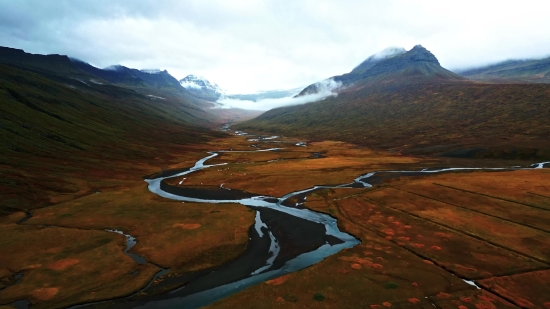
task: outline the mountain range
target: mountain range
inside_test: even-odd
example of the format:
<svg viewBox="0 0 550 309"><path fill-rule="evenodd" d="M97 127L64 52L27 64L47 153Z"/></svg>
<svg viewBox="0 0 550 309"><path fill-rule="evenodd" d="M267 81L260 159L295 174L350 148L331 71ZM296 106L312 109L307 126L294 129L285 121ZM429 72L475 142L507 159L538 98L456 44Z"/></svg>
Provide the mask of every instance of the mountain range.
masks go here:
<svg viewBox="0 0 550 309"><path fill-rule="evenodd" d="M251 101L255 102L266 99L275 99L296 96L302 88L296 88L288 90L279 90L261 91L253 93L243 94L229 94L216 84L203 77L195 75L189 75L179 81L182 87L183 87L189 92L198 97L214 102L218 101L220 99L230 99Z"/></svg>
<svg viewBox="0 0 550 309"><path fill-rule="evenodd" d="M193 74L178 81L165 70L139 70L117 65L102 69L63 55L33 55L17 49L0 47L0 225L2 229L0 263L0 308L63 308L71 306L125 307L174 305L174 298L184 306L197 306L236 291L224 287L244 288L259 282L235 303L231 298L214 304L227 308L250 306L250 299L269 284L279 285L289 278L287 269L304 267L302 257L335 252L350 244L327 238L326 211L359 238L340 233L331 233L356 246L301 272L296 271L279 292L269 287L265 293L276 307L285 302L290 308L300 298L299 307L413 307L451 304L505 306L513 306L492 292L492 280L517 269L541 277L506 300L526 304L522 291L545 286L538 270L547 268L548 247L536 250L548 235L540 215L548 209L544 170L509 171L479 175L447 173L437 177L438 186L411 168L433 173L442 166L522 166L550 160L550 83L546 83L548 65L544 60L510 61L456 74L442 67L435 55L419 44L410 50L392 47L369 57L348 72L298 89L229 96L218 85ZM260 101L280 96L288 98L280 101L310 103L273 109L261 114L223 107L221 98ZM173 200L149 192L147 180L172 175L158 186L175 194L200 198ZM361 180L382 186L357 193L338 189L362 173L355 181L359 188ZM346 289L335 298L330 286L336 274L346 288L353 284L358 299L344 299L351 294ZM283 213L267 207L245 209L242 205L194 203L203 199L208 202L240 201L249 205L286 205ZM391 250L376 259L385 265L370 263L368 255L389 243ZM473 254L465 255L466 262L444 258L471 252L478 255L476 265L470 264ZM329 284L310 280L317 267ZM224 132L241 129L235 135L258 134L263 136L247 139ZM461 281L474 280L486 289L479 290ZM363 291L385 292L370 300ZM315 102L308 100L328 91L331 95ZM393 173L363 173L383 169L403 172ZM304 291L285 293L299 285L306 287ZM493 273L493 260L504 266ZM401 183L405 176L423 177ZM396 299L395 288L406 296ZM434 156L465 158L469 160L438 158ZM360 275L368 286L357 284ZM495 188L494 181L509 183ZM401 265L403 269L381 274ZM488 229L469 229L476 224ZM365 225L368 218L380 220ZM420 267L410 273L411 264Z"/></svg>
<svg viewBox="0 0 550 309"><path fill-rule="evenodd" d="M79 69L104 80L114 84L118 84L136 87L149 87L162 90L170 90L182 93L182 90L177 80L166 71L144 71L130 68L120 65L115 65L102 69L97 68L83 61L75 59L71 59L72 63Z"/></svg>
<svg viewBox="0 0 550 309"><path fill-rule="evenodd" d="M457 72L459 74L473 80L489 81L505 83L516 82L541 83L550 83L550 57L542 59L518 60L510 60L490 65Z"/></svg>
<svg viewBox="0 0 550 309"><path fill-rule="evenodd" d="M211 103L199 99L172 86L181 86L165 72L151 74L122 67L107 70L97 69L80 61L73 60L61 55L33 55L17 49L0 48L0 144L0 160L3 176L0 182L2 189L1 213L40 207L53 203L50 196L69 193L71 185L66 181L86 171L88 179L92 182L115 171L121 175L131 171L120 168L125 164L133 162L147 164L166 164L174 150L186 145L208 140L221 134L211 130L227 120L212 112ZM33 186L22 186L26 181Z"/></svg>
<svg viewBox="0 0 550 309"><path fill-rule="evenodd" d="M435 56L422 46L418 45L407 51L396 49L369 57L348 73L329 78L343 84L337 90L338 95L318 102L273 109L254 119L235 125L240 130L299 136L313 140L326 139L342 140L371 147L406 153L467 157L530 158L550 158L550 84L500 83L473 81L443 68ZM302 90L299 95L316 93L318 82Z"/></svg>
<svg viewBox="0 0 550 309"><path fill-rule="evenodd" d="M140 70L119 66L99 69L83 61L60 55L34 55L14 48L0 47L0 140L0 160L5 176L2 180L3 198L0 212L6 213L52 204L51 196L57 196L68 189L52 184L79 177L85 171L96 178L118 169L118 174L130 173L129 169L121 170L119 162L163 165L186 145L206 141L221 134L210 130L230 120L251 118L257 114L241 110L221 109L213 102L225 94L218 86L202 78L190 76L178 81L165 70ZM550 159L550 84L542 83L547 79L548 59L528 61L510 61L457 74L443 68L435 56L422 46L416 46L408 51L398 48L389 49L368 58L347 73L327 79L336 81L341 85L336 95L317 102L273 109L252 120L237 124L232 128L252 132L290 135L312 140L334 139L397 152L426 155L528 159ZM317 83L300 90L265 92L255 97L314 93ZM240 99L254 100L254 96L234 95ZM21 186L22 181L34 186Z"/></svg>
<svg viewBox="0 0 550 309"><path fill-rule="evenodd" d="M203 77L195 75L189 75L179 81L165 70L140 70L119 65L114 65L104 68L98 68L84 61L62 55L36 55L26 53L22 50L5 47L0 47L0 62L42 74L57 79L70 78L72 83L77 80L82 83L111 84L127 87L141 91L147 91L151 90L167 92L175 96L181 96L184 100L208 107L220 107L215 102L222 97L249 100L257 100L263 98L278 98L288 96L297 90L285 91L271 91L248 94L227 95L221 87Z"/></svg>
<svg viewBox="0 0 550 309"><path fill-rule="evenodd" d="M391 47L369 57L364 61L348 73L328 78L340 83L345 88L360 81L371 81L396 78L406 79L413 77L416 79L423 78L431 78L446 79L463 80L464 78L456 74L445 69L439 65L437 58L423 47L418 45L407 52L402 48ZM303 89L298 96L312 94L318 92L320 83L314 83Z"/></svg>

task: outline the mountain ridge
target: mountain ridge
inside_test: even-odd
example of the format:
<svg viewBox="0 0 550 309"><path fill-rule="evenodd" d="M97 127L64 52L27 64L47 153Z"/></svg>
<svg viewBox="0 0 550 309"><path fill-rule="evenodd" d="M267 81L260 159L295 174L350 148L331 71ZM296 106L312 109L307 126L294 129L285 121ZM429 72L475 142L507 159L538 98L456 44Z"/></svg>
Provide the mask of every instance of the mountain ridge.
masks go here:
<svg viewBox="0 0 550 309"><path fill-rule="evenodd" d="M475 80L497 82L525 82L546 83L550 83L550 57L546 57L548 58L535 59L508 60L485 66L478 67L465 70L460 70L456 73L470 79Z"/></svg>
<svg viewBox="0 0 550 309"><path fill-rule="evenodd" d="M216 102L220 98L225 95L225 91L220 88L216 83L210 81L204 77L192 74L191 74L178 81L181 86L194 95L212 102Z"/></svg>
<svg viewBox="0 0 550 309"><path fill-rule="evenodd" d="M233 111L224 111L228 116L215 116L207 104L198 100L194 101L191 95L170 90L151 87L130 87L126 85L115 84L77 68L67 56L28 54L21 50L0 47L0 132L0 162L5 176L0 182L2 187L0 207L0 215L22 210L38 208L52 204L55 197L87 195L94 185L74 183L72 179L81 179L84 174L91 183L100 183L104 177L120 177L117 175L139 174L139 164L158 166L166 164L188 145L200 143L224 135L211 129L236 116ZM20 186L27 181L32 182L33 186Z"/></svg>
<svg viewBox="0 0 550 309"><path fill-rule="evenodd" d="M169 89L173 91L181 92L178 81L165 70L154 73L147 72L143 70L134 69L119 65L113 65L103 69L95 67L84 61L72 58L71 61L76 67L83 71L91 74L112 83L117 84L126 85L134 87L146 87L148 86L157 89Z"/></svg>
<svg viewBox="0 0 550 309"><path fill-rule="evenodd" d="M299 136L312 140L325 139L339 140L374 148L413 154L478 157L537 159L550 159L550 122L550 85L540 84L509 84L503 85L469 80L441 67L437 58L422 46L416 46L409 51L379 62L369 68L357 79L338 89L338 95L316 102L272 109L254 119L235 125L237 129L249 132L270 132L275 134ZM308 89L301 91L302 96Z"/></svg>
<svg viewBox="0 0 550 309"><path fill-rule="evenodd" d="M376 54L369 57L348 73L328 78L342 84L342 88L349 87L357 82L365 83L383 80L389 80L402 77L413 78L427 80L465 80L465 78L441 67L439 62L433 54L421 45L416 45L411 50L403 52L400 48L380 59L376 59ZM297 96L302 96L319 92L319 82L310 85L303 89Z"/></svg>
<svg viewBox="0 0 550 309"><path fill-rule="evenodd" d="M375 65L377 63L383 60L406 52L405 48L399 47L389 47L376 54L370 56L352 70L349 74L359 74L363 73L368 69Z"/></svg>

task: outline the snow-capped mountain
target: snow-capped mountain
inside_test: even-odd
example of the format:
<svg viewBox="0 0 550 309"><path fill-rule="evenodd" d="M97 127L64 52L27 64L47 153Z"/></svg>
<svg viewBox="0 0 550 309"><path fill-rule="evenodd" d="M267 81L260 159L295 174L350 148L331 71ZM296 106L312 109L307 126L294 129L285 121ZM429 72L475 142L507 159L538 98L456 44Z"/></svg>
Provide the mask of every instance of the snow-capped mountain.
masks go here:
<svg viewBox="0 0 550 309"><path fill-rule="evenodd" d="M200 76L194 75L189 75L179 81L181 86L185 88L189 92L198 97L211 101L216 101L225 94L224 90L223 90L215 83L209 81L205 78Z"/></svg>
<svg viewBox="0 0 550 309"><path fill-rule="evenodd" d="M362 73L373 66L377 63L383 60L391 58L405 53L407 51L401 47L389 47L369 57L351 71L350 73L358 74Z"/></svg>
<svg viewBox="0 0 550 309"><path fill-rule="evenodd" d="M464 78L441 67L439 62L435 56L429 51L420 45L416 45L411 50L407 51L402 48L391 47L384 50L369 57L350 72L329 78L323 82L332 81L341 84L337 88L344 87L348 87L359 81L366 82L384 78L388 79L403 78L410 78L414 75L416 79L431 79L436 78L441 79L462 80ZM323 90L322 83L315 83L302 90L298 96L320 93ZM331 85L329 82L324 84Z"/></svg>
<svg viewBox="0 0 550 309"><path fill-rule="evenodd" d="M151 74L159 74L165 72L159 69L143 69L139 71L142 71L140 72Z"/></svg>

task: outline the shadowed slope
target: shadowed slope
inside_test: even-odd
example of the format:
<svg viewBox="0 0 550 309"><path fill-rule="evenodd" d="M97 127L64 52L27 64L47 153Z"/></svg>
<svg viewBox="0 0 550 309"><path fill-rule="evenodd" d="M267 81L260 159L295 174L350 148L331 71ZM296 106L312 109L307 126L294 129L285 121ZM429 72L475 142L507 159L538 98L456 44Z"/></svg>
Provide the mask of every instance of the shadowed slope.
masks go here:
<svg viewBox="0 0 550 309"><path fill-rule="evenodd" d="M315 140L322 139L336 139L384 149L391 149L419 154L441 153L453 156L519 158L550 158L550 122L550 86L541 84L521 85L510 84L506 85L480 84L465 82L403 82L404 78L399 81L388 81L374 84L359 83L341 93L336 97L313 103L270 110L259 117L235 127L242 130L268 131L273 133L304 137Z"/></svg>
<svg viewBox="0 0 550 309"><path fill-rule="evenodd" d="M496 82L525 82L546 83L550 83L550 57L546 58L533 60L511 60L487 66L467 70L458 72L461 75L474 80L482 80Z"/></svg>
<svg viewBox="0 0 550 309"><path fill-rule="evenodd" d="M137 87L147 87L147 86L158 89L170 90L178 92L185 92L177 80L173 77L165 70L152 73L149 73L119 65L110 67L107 69L100 69L80 60L72 59L74 66L88 73L115 84L118 84Z"/></svg>
<svg viewBox="0 0 550 309"><path fill-rule="evenodd" d="M74 68L68 57L53 55L45 56L28 54L15 50L16 57L8 57L2 48L0 68L0 161L3 176L0 181L1 195L0 212L8 212L45 206L57 202L50 197L61 194L68 198L73 194L81 195L92 190L90 180L123 177L129 173L141 176L138 171L132 171L132 164L163 164L185 145L201 142L220 134L209 131L207 127L214 125L216 118L199 105L187 102L167 92L162 93L156 92L150 96L131 89L106 83L100 84L76 77L94 77Z"/></svg>
<svg viewBox="0 0 550 309"><path fill-rule="evenodd" d="M341 83L344 88L359 82L363 83L406 78L418 80L430 80L434 79L443 80L464 80L464 78L441 67L436 57L421 45L417 45L405 53L404 49L395 48L387 49L378 54L371 56L350 72L339 76L330 77L335 81ZM316 93L318 92L318 83L315 83L302 90L298 96Z"/></svg>

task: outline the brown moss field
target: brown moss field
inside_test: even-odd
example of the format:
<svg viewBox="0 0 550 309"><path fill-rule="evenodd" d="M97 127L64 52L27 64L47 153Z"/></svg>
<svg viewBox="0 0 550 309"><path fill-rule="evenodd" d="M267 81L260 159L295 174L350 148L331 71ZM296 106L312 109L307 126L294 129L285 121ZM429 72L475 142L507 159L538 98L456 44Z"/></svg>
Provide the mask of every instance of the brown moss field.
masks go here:
<svg viewBox="0 0 550 309"><path fill-rule="evenodd" d="M490 278L479 282L484 287L493 290L515 301L519 305L526 308L550 308L550 302L547 297L545 298L539 296L544 295L549 295L549 291L548 282L550 282L550 271L545 270L519 274L510 276Z"/></svg>
<svg viewBox="0 0 550 309"><path fill-rule="evenodd" d="M145 257L154 264L177 271L191 271L214 266L228 259L236 258L246 247L248 229L255 215L242 205L226 204L217 205L211 204L185 203L164 199L150 193L142 183L137 186L121 191L107 192L96 194L36 211L31 219L25 224L34 225L54 225L99 230L110 228L121 230L137 238L139 243L132 248L133 252Z"/></svg>
<svg viewBox="0 0 550 309"><path fill-rule="evenodd" d="M283 137L280 143L247 140L241 136L232 136L185 148L170 154L170 159L134 165L122 162L112 163L106 168L78 172L62 179L59 175L44 176L53 184L38 195L48 199L49 206L29 210L32 217L25 221L25 213L19 212L0 217L0 305L8 306L16 300L29 299L33 308L59 308L81 303L117 298L133 294L143 288L162 267L170 270L167 276L177 276L221 265L240 256L248 246L248 231L256 213L239 204L216 204L181 202L161 198L149 192L141 177L166 170L190 167L208 151L224 150L243 151L281 147L276 151L254 152L222 152L205 164L229 163L167 180L173 186L222 187L277 197L317 185L337 185L351 182L360 175L379 170L419 170L430 167L528 165L534 162L415 157L369 149L341 142L329 141L310 142L304 147L294 145L300 140ZM212 308L435 308L550 308L550 168L512 171L452 172L409 177L383 174L374 187L358 189L345 188L316 190L308 193L305 207L337 217L340 229L360 238L361 244L333 255L310 267L254 286L208 306ZM148 262L140 265L125 253L125 237L105 229L118 229L136 238L137 244L129 251L145 258ZM472 279L481 289L463 281ZM55 186L68 188L65 193Z"/></svg>
<svg viewBox="0 0 550 309"><path fill-rule="evenodd" d="M2 237L0 241L3 252L2 265L11 271L20 272L24 274L21 282L10 286L0 291L0 298L4 302L11 302L25 298L35 304L37 308L49 308L53 302L57 308L69 305L76 301L81 302L90 301L130 294L141 287L159 270L151 264L141 265L135 264L132 259L123 253L121 249L125 246L123 239L116 234L99 231L90 231L51 227L22 226L13 224L0 226ZM10 235L9 239L3 235ZM136 270L138 274L133 275Z"/></svg>
<svg viewBox="0 0 550 309"><path fill-rule="evenodd" d="M318 185L324 185L350 183L357 177L365 172L397 166L408 166L422 161L417 158L375 151L364 148L359 148L347 143L332 141L310 143L307 147L284 144L276 147L285 147L277 151L250 153L221 153L212 163L234 162L247 164L236 164L203 170L184 177L188 178L180 185L204 185L208 184L218 186L223 183L225 187L279 197L290 192L306 189ZM251 142L242 146L242 138L233 138L235 145L225 145L227 149L250 151L255 149L250 147ZM174 178L166 182L176 186L182 178ZM312 153L320 153L326 157L312 159ZM272 148L274 144L267 144L262 148ZM431 162L435 160L424 159L425 162Z"/></svg>
<svg viewBox="0 0 550 309"><path fill-rule="evenodd" d="M371 189L325 189L309 193L305 204L308 208L330 214L338 218L340 228L361 239L361 245L343 251L307 269L252 287L209 306L209 308L424 308L548 308L550 292L545 282L550 266L549 202L550 182L550 169L536 170L456 172L415 177L388 178L381 184ZM387 169L406 169L417 170L431 166L511 166L514 162L432 160L371 151L338 142L317 142L297 151L322 152L327 158L282 160L269 163L248 164L233 169L207 170L190 176L185 182L194 185L206 184L214 181L223 182L225 187L236 188L262 194L288 193L291 182L298 181L293 190L304 189L314 185L345 183L366 172ZM518 279L522 275L537 274L536 279ZM482 289L467 284L462 279L475 281ZM272 160L277 159L278 152L270 152ZM525 300L537 305L526 306ZM249 153L246 159L253 163ZM505 282L501 278L512 278Z"/></svg>
<svg viewBox="0 0 550 309"><path fill-rule="evenodd" d="M115 298L133 294L143 288L162 267L171 269L167 277L216 266L236 258L245 250L248 239L248 230L254 219L254 213L241 205L215 205L177 202L161 198L149 192L141 176L158 172L160 168L152 164L142 164L132 171L130 164L114 166L114 174L103 172L105 179L89 175L82 175L83 179L89 176L90 182L78 178L70 179L64 183L82 183L87 194L80 195L49 192L51 200L58 201L54 205L30 211L33 217L19 224L15 224L26 216L21 211L0 218L0 304L8 304L19 299L28 299L34 308L60 308L75 304ZM162 169L174 169L193 166L194 162L204 156L208 146L203 144L180 154L173 164L166 165ZM146 258L147 264L139 265L123 252L126 246L125 236L105 231L105 229L118 229L137 238L137 243L130 251ZM18 284L14 277L17 273L23 276ZM56 182L56 178L51 176L51 181Z"/></svg>

